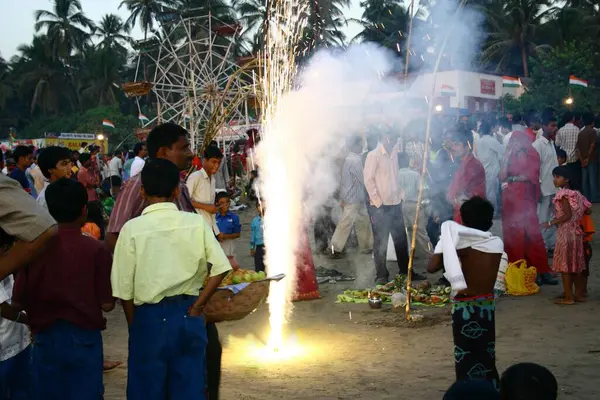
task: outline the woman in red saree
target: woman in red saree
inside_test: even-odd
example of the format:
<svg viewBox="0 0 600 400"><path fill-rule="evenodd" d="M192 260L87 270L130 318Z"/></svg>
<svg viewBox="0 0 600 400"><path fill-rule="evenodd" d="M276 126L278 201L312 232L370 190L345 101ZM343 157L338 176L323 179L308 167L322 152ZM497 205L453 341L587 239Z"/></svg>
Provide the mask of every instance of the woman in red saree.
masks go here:
<svg viewBox="0 0 600 400"><path fill-rule="evenodd" d="M540 194L539 180L540 162L539 155L532 145L531 139L524 131L514 131L507 147L500 174L500 180L502 184L502 213L503 239L509 262L525 259L528 266L534 266L537 270L538 275L543 275L546 280L551 283L547 275L550 271L546 252L537 215L537 206Z"/></svg>
<svg viewBox="0 0 600 400"><path fill-rule="evenodd" d="M454 162L461 161L460 165L454 174L446 196L448 202L454 206L454 221L458 223L462 223L460 216L460 206L467 200L473 197L478 196L484 198L486 197L486 186L485 171L483 166L480 161L475 158L472 153L472 134L470 135L461 128L457 128L451 132L452 136L452 146L451 151Z"/></svg>
<svg viewBox="0 0 600 400"><path fill-rule="evenodd" d="M298 249L296 253L296 290L292 300L295 301L311 300L320 298L313 259L312 252L309 241L307 229L303 227L300 237L300 241Z"/></svg>

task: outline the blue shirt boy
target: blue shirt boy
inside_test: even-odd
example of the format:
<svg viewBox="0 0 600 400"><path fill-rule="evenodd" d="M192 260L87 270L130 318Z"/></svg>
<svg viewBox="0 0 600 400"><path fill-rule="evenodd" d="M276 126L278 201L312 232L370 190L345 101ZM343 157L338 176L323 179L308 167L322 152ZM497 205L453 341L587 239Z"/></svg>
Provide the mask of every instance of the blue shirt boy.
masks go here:
<svg viewBox="0 0 600 400"><path fill-rule="evenodd" d="M253 219L250 226L251 228L250 249L255 251L257 246L264 246L263 231L263 221L261 216L257 214Z"/></svg>
<svg viewBox="0 0 600 400"><path fill-rule="evenodd" d="M241 233L241 226L239 216L230 211L229 211L224 215L217 213L216 216L216 222L220 232L227 234Z"/></svg>

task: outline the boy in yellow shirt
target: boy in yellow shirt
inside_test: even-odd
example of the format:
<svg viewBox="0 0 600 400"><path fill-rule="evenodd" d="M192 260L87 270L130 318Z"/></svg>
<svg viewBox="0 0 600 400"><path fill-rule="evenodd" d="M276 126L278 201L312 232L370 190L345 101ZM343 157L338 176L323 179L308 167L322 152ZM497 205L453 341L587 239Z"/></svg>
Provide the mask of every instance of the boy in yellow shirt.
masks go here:
<svg viewBox="0 0 600 400"><path fill-rule="evenodd" d="M121 298L129 329L129 349L127 398L132 400L193 399L206 399L206 346L207 340L203 308L231 267L213 232L200 214L179 212L173 201L178 195L179 171L175 165L164 159L155 159L146 163L141 173L142 193L148 205L139 217L132 219L123 226L116 245L111 277L114 297ZM201 290L206 275L210 276L205 288ZM209 272L208 264L212 265Z"/></svg>

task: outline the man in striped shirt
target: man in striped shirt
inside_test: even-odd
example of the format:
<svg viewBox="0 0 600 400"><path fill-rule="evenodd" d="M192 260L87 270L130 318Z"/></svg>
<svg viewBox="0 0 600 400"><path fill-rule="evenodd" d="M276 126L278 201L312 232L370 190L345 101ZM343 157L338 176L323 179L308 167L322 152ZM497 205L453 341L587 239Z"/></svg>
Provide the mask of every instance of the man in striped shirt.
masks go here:
<svg viewBox="0 0 600 400"><path fill-rule="evenodd" d="M150 133L146 143L149 159L161 158L169 160L181 170L186 170L190 167L193 156L188 139L188 132L180 126L172 123L167 123L156 126ZM122 188L113 209L107 229L106 242L112 252L114 250L119 233L127 221L139 216L147 205L141 194L141 173L129 179ZM217 400L220 380L221 358L222 348L219 340L217 328L213 322L206 325L208 340L206 352L207 360L207 379L209 398ZM179 194L174 203L180 211L195 212L188 190L184 182L179 183Z"/></svg>
<svg viewBox="0 0 600 400"><path fill-rule="evenodd" d="M575 179L570 182L571 188L574 190L580 190L581 186L581 165L576 148L580 130L575 124L575 115L571 112L567 112L563 118L567 123L561 128L560 128L556 136L555 144L567 153L567 165L573 172Z"/></svg>
<svg viewBox="0 0 600 400"><path fill-rule="evenodd" d="M360 154L362 149L363 142L361 136L355 136L347 139L347 148L349 152L345 159L343 164L340 191L341 206L343 210L343 214L341 219L336 228L331 241L331 245L333 250L332 258L339 258L340 254L343 250L345 246L351 230L353 226L355 227L360 251L364 253L372 252L373 240L372 232L365 202L365 190L363 174L363 166Z"/></svg>

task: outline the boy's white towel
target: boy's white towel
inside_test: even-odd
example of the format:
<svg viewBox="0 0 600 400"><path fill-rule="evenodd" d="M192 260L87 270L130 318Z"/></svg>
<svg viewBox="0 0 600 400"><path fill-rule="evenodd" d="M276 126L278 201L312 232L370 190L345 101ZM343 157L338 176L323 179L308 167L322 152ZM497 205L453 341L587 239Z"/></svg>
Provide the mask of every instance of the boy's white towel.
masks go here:
<svg viewBox="0 0 600 400"><path fill-rule="evenodd" d="M460 261L456 251L462 249L469 247L482 252L489 253L504 253L504 246L501 239L491 234L491 232L486 232L466 227L453 221L445 221L441 227L441 235L434 251L435 254L443 254L443 258L445 270L444 276L450 282L454 293L467 288L462 270Z"/></svg>

